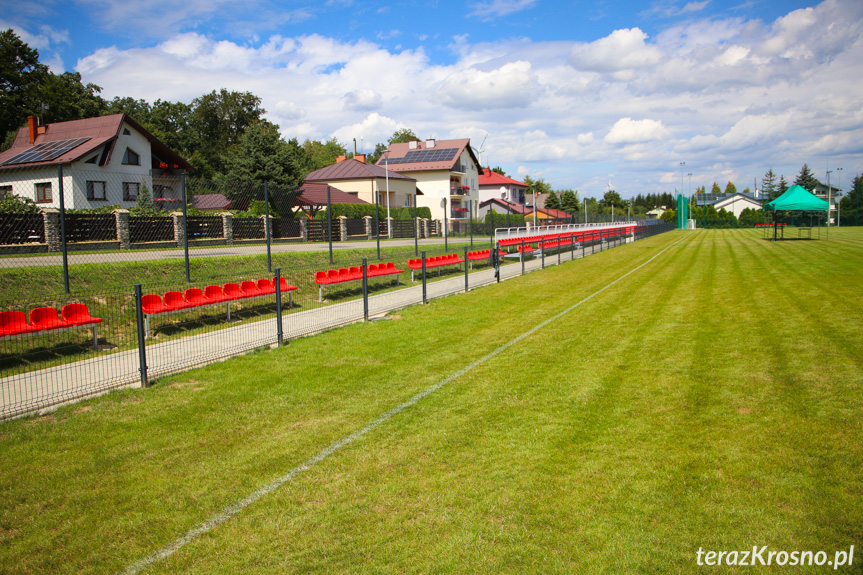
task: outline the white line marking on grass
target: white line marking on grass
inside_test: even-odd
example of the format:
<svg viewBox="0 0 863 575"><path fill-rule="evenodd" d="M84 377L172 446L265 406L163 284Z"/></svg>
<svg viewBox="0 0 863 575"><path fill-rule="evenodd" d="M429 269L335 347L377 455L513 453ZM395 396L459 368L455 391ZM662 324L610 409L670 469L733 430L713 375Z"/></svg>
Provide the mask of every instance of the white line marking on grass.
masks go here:
<svg viewBox="0 0 863 575"><path fill-rule="evenodd" d="M242 499L227 507L218 514L207 519L170 544L130 565L123 573L127 575L137 574L156 562L168 557L194 540L235 516L251 505L341 449L420 401L449 383L496 356L592 299L650 263L685 238L681 238L668 246L640 265L573 305L539 324L489 353L379 416L361 428L335 442L281 476Z"/></svg>

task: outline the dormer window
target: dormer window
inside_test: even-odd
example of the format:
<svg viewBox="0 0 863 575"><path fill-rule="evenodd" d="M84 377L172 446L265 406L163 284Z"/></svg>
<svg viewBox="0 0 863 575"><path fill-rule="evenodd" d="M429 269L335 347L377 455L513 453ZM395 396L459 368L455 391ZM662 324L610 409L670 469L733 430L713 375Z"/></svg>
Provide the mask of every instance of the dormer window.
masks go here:
<svg viewBox="0 0 863 575"><path fill-rule="evenodd" d="M124 128L123 131L123 135L131 135L131 133L128 128Z"/></svg>
<svg viewBox="0 0 863 575"><path fill-rule="evenodd" d="M123 157L122 164L127 165L140 165L140 155L135 152L128 147L125 152Z"/></svg>
<svg viewBox="0 0 863 575"><path fill-rule="evenodd" d="M96 164L98 156L99 155L94 155L94 156L85 161L85 163L92 164Z"/></svg>

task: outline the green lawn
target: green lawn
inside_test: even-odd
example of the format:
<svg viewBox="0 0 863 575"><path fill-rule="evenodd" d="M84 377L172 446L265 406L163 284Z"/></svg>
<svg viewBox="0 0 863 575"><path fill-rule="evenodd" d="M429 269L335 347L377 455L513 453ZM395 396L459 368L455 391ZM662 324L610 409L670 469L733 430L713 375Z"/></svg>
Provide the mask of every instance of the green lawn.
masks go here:
<svg viewBox="0 0 863 575"><path fill-rule="evenodd" d="M863 314L860 294L863 263L863 230L831 230L830 241L766 243L754 229L672 232L471 292L399 311L391 320L354 325L160 381L153 389L118 392L42 417L0 423L0 573L119 573L384 413L594 293L667 248L655 260L498 355L484 361L148 569L147 573L470 572L647 573L736 572L741 568L696 566L697 550L743 550L766 544L772 551L843 551L855 544L855 564L837 572L863 573ZM826 567L792 567L794 573L826 573Z"/></svg>

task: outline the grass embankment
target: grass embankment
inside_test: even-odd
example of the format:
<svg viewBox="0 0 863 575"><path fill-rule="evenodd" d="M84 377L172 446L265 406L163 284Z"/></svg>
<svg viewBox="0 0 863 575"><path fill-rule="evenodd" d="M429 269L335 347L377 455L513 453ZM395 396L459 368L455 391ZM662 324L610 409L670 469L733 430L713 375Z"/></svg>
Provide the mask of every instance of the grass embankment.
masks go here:
<svg viewBox="0 0 863 575"><path fill-rule="evenodd" d="M119 392L42 417L0 424L0 563L8 573L99 573L120 571L405 400L605 286L673 242L683 240L647 266L429 396L148 570L153 573L424 572L680 573L697 571L696 550L745 550L763 544L777 550L842 550L863 540L863 398L863 320L859 292L863 236L850 233L827 242L767 243L750 231L718 230L670 233L462 295L403 310L391 321L358 324L164 380L153 389ZM861 572L858 557L846 572Z"/></svg>

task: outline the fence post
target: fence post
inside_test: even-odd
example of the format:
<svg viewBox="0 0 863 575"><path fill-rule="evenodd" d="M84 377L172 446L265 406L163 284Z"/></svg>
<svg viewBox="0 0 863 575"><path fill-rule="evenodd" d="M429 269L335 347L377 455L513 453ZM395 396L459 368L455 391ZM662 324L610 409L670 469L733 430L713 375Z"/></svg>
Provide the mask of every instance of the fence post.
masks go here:
<svg viewBox="0 0 863 575"><path fill-rule="evenodd" d="M300 233L301 241L304 242L308 242L310 236L309 232L310 222L309 218L305 216L299 216Z"/></svg>
<svg viewBox="0 0 863 575"><path fill-rule="evenodd" d="M523 276L525 273L525 246L524 237L522 237L521 240L521 248L520 258L521 262L522 274Z"/></svg>
<svg viewBox="0 0 863 575"><path fill-rule="evenodd" d="M348 237L347 222L348 217L344 216L338 216L339 224L339 229L340 241L347 241Z"/></svg>
<svg viewBox="0 0 863 575"><path fill-rule="evenodd" d="M283 325L282 310L281 287L281 281L280 268L275 268L275 276L274 280L276 300L277 338L277 342L278 346L282 346L283 342Z"/></svg>
<svg viewBox="0 0 863 575"><path fill-rule="evenodd" d="M427 303L427 296L426 273L426 253L424 250L421 254L422 262L422 303L425 304Z"/></svg>
<svg viewBox="0 0 863 575"><path fill-rule="evenodd" d="M468 249L466 246L464 249L464 270L465 290L466 294L469 290L468 267Z"/></svg>
<svg viewBox="0 0 863 575"><path fill-rule="evenodd" d="M560 265L561 261L562 244L561 246L561 244L562 238L560 234L558 234L558 249L557 247L558 255L558 265Z"/></svg>
<svg viewBox="0 0 863 575"><path fill-rule="evenodd" d="M271 224L269 211L268 182L264 181L263 185L264 189L264 202L265 212L264 217L265 235L267 254L267 266L268 272L272 273L271 242Z"/></svg>
<svg viewBox="0 0 863 575"><path fill-rule="evenodd" d="M45 239L48 252L59 252L61 248L59 226L59 210L52 208L48 208L42 211Z"/></svg>
<svg viewBox="0 0 863 575"><path fill-rule="evenodd" d="M329 259L329 263L333 264L332 237L332 216L331 193L331 187L327 184L327 209L328 231Z"/></svg>
<svg viewBox="0 0 863 575"><path fill-rule="evenodd" d="M368 288L367 258L363 257L362 260L362 281L363 303L363 309L364 321L369 322Z"/></svg>
<svg viewBox="0 0 863 575"><path fill-rule="evenodd" d="M119 248L122 250L129 250L131 246L130 223L130 219L129 210L121 208L114 210L116 237L119 243Z"/></svg>
<svg viewBox="0 0 863 575"><path fill-rule="evenodd" d="M365 229L365 233L369 241L373 239L372 232L372 223L371 225L372 216L367 215L362 217L364 223Z"/></svg>
<svg viewBox="0 0 863 575"><path fill-rule="evenodd" d="M540 240L541 260L541 269L545 269L545 238L543 235Z"/></svg>
<svg viewBox="0 0 863 575"><path fill-rule="evenodd" d="M234 242L233 228L232 224L233 216L230 212L224 212L220 214L222 219L223 231L223 236L226 245L232 245Z"/></svg>
<svg viewBox="0 0 863 575"><path fill-rule="evenodd" d="M189 258L189 254L187 228L187 201L186 176L184 172L181 179L181 187L183 204L182 209L182 240L184 249L185 267L186 281L190 283ZM176 234L176 221L175 219L175 236Z"/></svg>
<svg viewBox="0 0 863 575"><path fill-rule="evenodd" d="M62 262L65 294L70 294L68 264L68 257L67 242L65 230L65 206L63 178L63 169L61 163L58 167L58 185L60 212L60 233L62 256Z"/></svg>
<svg viewBox="0 0 863 575"><path fill-rule="evenodd" d="M144 321L142 303L142 288L141 284L135 284L134 288L138 341L139 369L142 388L147 388L148 384L145 336Z"/></svg>
<svg viewBox="0 0 863 575"><path fill-rule="evenodd" d="M415 256L418 255L418 241L420 234L419 221L417 217L418 213L417 208L416 196L414 196L414 221L415 243Z"/></svg>

